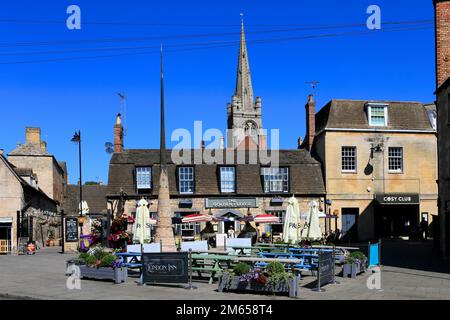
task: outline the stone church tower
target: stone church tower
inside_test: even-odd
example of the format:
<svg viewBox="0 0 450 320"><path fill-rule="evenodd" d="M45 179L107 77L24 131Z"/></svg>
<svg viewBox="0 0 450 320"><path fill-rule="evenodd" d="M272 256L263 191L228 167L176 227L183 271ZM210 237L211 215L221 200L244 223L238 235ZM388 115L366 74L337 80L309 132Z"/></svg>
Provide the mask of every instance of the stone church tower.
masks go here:
<svg viewBox="0 0 450 320"><path fill-rule="evenodd" d="M227 105L228 128L227 147L234 149L267 149L267 136L261 132L262 127L262 113L261 109L262 103L261 97L257 97L255 102L253 91L250 70L248 55L246 44L243 21L242 21L237 76L235 94L232 97L232 102Z"/></svg>

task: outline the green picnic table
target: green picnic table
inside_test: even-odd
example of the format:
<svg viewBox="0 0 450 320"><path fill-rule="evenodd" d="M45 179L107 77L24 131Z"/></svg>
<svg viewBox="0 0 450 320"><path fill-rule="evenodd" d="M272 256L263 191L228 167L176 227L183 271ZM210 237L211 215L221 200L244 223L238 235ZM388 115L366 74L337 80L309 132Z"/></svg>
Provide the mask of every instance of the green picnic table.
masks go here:
<svg viewBox="0 0 450 320"><path fill-rule="evenodd" d="M234 262L238 256L231 254L227 255L219 254L193 253L192 256L192 271L197 271L200 278L202 275L202 273L210 273L209 284L212 284L214 278L216 274L223 272L223 270L232 268Z"/></svg>

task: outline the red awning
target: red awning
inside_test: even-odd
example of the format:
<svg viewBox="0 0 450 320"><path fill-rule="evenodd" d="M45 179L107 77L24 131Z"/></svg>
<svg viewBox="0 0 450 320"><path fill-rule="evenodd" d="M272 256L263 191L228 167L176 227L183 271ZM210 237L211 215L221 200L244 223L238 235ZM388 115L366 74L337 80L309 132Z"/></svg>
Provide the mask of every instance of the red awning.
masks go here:
<svg viewBox="0 0 450 320"><path fill-rule="evenodd" d="M254 218L254 222L257 223L280 223L280 221L278 217L270 214L260 214L262 215L258 215Z"/></svg>
<svg viewBox="0 0 450 320"><path fill-rule="evenodd" d="M199 222L205 222L212 221L212 216L207 214L192 214L187 216L182 219L182 223Z"/></svg>

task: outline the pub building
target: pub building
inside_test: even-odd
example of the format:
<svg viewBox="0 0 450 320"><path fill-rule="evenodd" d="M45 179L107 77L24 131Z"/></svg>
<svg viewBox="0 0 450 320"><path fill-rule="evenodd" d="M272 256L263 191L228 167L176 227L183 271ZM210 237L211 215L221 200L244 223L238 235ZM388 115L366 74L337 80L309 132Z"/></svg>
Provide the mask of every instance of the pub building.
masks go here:
<svg viewBox="0 0 450 320"><path fill-rule="evenodd" d="M207 164L202 156L200 162L194 160L194 155L205 152L203 144L201 149L182 151L191 153L191 159L183 164L173 163L172 150L167 151L170 197L175 232L177 236L187 240L195 239L204 227L204 223L180 223L183 217L193 214L207 214L213 216L213 232L226 234L232 226L237 237L245 223L241 220L250 215L255 216L269 214L278 217L278 223L267 225L262 223L257 226L261 234L269 230L276 235L281 233L288 198L294 195L299 201L301 213L307 213L311 201L318 201L323 207L325 194L321 165L306 149L279 150L279 165L271 167L272 162L261 161L260 151L267 152L270 158L272 153L267 147L267 138L262 129L262 100L259 96L254 99L243 23L242 25L238 62L238 69L235 92L227 108L227 127L231 133L227 138L227 147L222 141L220 149L216 150L224 159L213 164ZM114 129L114 153L110 159L107 198L112 215L135 215L137 202L142 198L147 199L152 217L156 220L160 153L160 149L124 149L123 130L120 114L118 115ZM244 155L246 162L237 161ZM238 129L244 135L234 134Z"/></svg>
<svg viewBox="0 0 450 320"><path fill-rule="evenodd" d="M315 116L314 132L313 155L322 162L327 192L327 211L338 215L338 226L341 230L345 241L365 240L389 237L399 237L412 238L420 236L419 224L424 218L430 225L430 231L438 214L437 201L438 196L437 183L437 157L436 112L435 105L416 102L360 100L332 100L321 109ZM314 105L312 104L309 114L314 114Z"/></svg>

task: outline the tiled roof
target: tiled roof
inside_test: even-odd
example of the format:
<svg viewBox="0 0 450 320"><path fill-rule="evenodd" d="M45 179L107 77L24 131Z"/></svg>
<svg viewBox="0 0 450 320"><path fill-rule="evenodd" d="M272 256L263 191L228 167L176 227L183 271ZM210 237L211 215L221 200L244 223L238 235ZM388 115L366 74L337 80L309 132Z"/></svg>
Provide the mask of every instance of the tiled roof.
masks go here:
<svg viewBox="0 0 450 320"><path fill-rule="evenodd" d="M106 198L107 186L103 185L82 185L83 197L83 201L87 202L89 209L90 214L107 213L107 205ZM67 188L64 206L65 214L70 215L77 215L79 210L79 185L68 185Z"/></svg>
<svg viewBox="0 0 450 320"><path fill-rule="evenodd" d="M153 195L157 195L158 189L159 167L159 149L135 150L126 150L121 154L114 154L111 159L109 170L108 195L118 195L122 189L128 195L136 195L135 178L135 168L141 166L152 166ZM305 150L279 150L279 165L290 167L290 193L305 195L311 194L318 195L324 194L325 190L320 163L316 160ZM235 161L227 164L236 166L237 193L241 195L263 195L263 189L260 172L261 164L239 164ZM220 195L218 169L218 165L204 163L195 165L195 196L212 195ZM178 195L176 176L176 166L171 160L171 151L167 150L169 185L171 195ZM231 151L234 155L234 160L240 155L246 154L242 151ZM251 151L247 153L247 160L251 152L255 157L258 152ZM223 159L227 159L227 153L224 149ZM194 150L191 150L191 158L194 158Z"/></svg>
<svg viewBox="0 0 450 320"><path fill-rule="evenodd" d="M18 147L9 153L9 155L15 155L13 156L20 155L27 156L31 155L36 156L49 155L46 151L39 146L40 145L30 143L26 143L26 144L19 145Z"/></svg>
<svg viewBox="0 0 450 320"><path fill-rule="evenodd" d="M427 130L432 131L433 129L427 113L427 109L422 103L414 102L382 101L364 100L332 100L316 114L316 133L324 129L336 128L339 129L375 129L404 130ZM366 107L367 103L384 103L388 105L388 126L384 127L373 127L369 125Z"/></svg>

